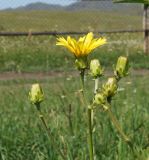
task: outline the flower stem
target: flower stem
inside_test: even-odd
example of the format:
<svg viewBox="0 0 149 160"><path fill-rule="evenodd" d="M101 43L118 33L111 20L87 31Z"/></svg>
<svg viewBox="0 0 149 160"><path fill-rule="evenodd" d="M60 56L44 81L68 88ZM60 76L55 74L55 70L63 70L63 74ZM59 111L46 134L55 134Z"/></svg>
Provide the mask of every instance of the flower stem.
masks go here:
<svg viewBox="0 0 149 160"><path fill-rule="evenodd" d="M89 131L88 140L89 148L90 160L94 160L94 151L93 153L94 150L93 145L93 141L92 128L92 109L90 108L88 108L88 125L89 129L88 127Z"/></svg>
<svg viewBox="0 0 149 160"><path fill-rule="evenodd" d="M92 129L92 110L89 106L87 112L88 118L88 138L89 152L90 160L94 160L93 149L93 144ZM85 70L81 70L80 75L81 79L82 91L84 102L84 103L87 107L88 105L85 95L85 89L84 80Z"/></svg>
<svg viewBox="0 0 149 160"><path fill-rule="evenodd" d="M58 147L54 141L54 138L51 133L48 127L43 115L40 108L40 103L39 103L37 104L36 105L36 109L37 107L39 117L45 129L50 140L52 145L58 154L60 154L63 159L65 160L66 159L64 155L60 149L59 150L59 145Z"/></svg>
<svg viewBox="0 0 149 160"><path fill-rule="evenodd" d="M84 82L85 70L83 68L80 72L81 82L82 87L81 85L82 89L81 87L83 93L84 89Z"/></svg>
<svg viewBox="0 0 149 160"><path fill-rule="evenodd" d="M95 81L94 94L96 94L97 93L99 80L100 79L96 78Z"/></svg>
<svg viewBox="0 0 149 160"><path fill-rule="evenodd" d="M107 110L107 111L110 118L117 129L121 136L128 145L130 148L136 160L136 156L133 144L132 143L128 136L124 133L117 119L112 112L110 108Z"/></svg>
<svg viewBox="0 0 149 160"><path fill-rule="evenodd" d="M128 137L123 131L118 121L112 112L111 109L108 109L107 112L110 118L117 129L120 134L124 140L125 142L129 144L130 143L130 139Z"/></svg>

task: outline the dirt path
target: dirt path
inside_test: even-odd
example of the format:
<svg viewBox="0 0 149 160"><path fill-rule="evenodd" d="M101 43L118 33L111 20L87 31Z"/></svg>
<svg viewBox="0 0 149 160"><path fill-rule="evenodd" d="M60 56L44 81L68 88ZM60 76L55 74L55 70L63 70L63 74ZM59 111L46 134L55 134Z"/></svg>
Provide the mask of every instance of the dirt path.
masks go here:
<svg viewBox="0 0 149 160"><path fill-rule="evenodd" d="M76 71L63 72L61 71L49 71L48 73L44 72L40 72L26 73L22 73L8 72L0 73L0 80L10 80L25 79L40 79L59 77L63 77L71 75L76 75L79 73ZM137 70L133 70L131 71L131 75L138 76L142 76L149 75L149 68L148 70L146 69L141 69ZM112 75L112 71L107 71L109 72L105 72L106 75Z"/></svg>

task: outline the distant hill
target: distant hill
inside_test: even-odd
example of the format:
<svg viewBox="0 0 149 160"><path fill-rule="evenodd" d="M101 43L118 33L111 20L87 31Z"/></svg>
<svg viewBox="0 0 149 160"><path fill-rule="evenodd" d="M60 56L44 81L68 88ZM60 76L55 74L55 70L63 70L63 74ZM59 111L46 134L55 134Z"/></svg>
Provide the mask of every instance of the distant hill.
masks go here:
<svg viewBox="0 0 149 160"><path fill-rule="evenodd" d="M47 4L47 3L38 2L36 3L31 3L25 6L21 6L17 8L13 9L14 10L60 10L64 8L60 5Z"/></svg>
<svg viewBox="0 0 149 160"><path fill-rule="evenodd" d="M21 6L15 9L9 8L4 11L12 11L12 10L16 11L21 10L25 11L34 10L65 10L69 11L88 10L92 10L109 11L114 11L123 12L127 14L128 13L132 13L130 14L136 13L140 15L142 13L142 9L140 4L113 4L112 1L85 1L87 2L81 1L83 2L77 2L67 6L56 5L43 3L42 2L32 3L25 6Z"/></svg>
<svg viewBox="0 0 149 160"><path fill-rule="evenodd" d="M77 2L73 4L66 7L67 10L98 10L107 11L111 11L116 10L114 11L131 10L137 10L139 9L140 11L141 5L137 4L132 4L134 5L130 4L126 3L127 4L114 3L111 1L89 1L85 2L86 1L82 2Z"/></svg>

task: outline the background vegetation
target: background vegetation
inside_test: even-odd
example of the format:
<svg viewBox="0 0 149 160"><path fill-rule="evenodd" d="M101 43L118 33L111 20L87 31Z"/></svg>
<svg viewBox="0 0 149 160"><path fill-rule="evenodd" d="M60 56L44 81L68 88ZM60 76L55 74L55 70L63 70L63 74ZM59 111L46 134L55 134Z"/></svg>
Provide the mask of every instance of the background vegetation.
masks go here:
<svg viewBox="0 0 149 160"><path fill-rule="evenodd" d="M19 73L26 72L38 72L63 71L68 73L67 76L57 77L46 77L39 80L35 79L18 79L17 77L13 80L0 80L0 95L1 99L0 110L0 159L5 160L60 160L61 158L57 155L43 130L37 115L36 110L28 101L28 92L31 84L37 82L41 83L45 92L46 98L42 105L43 112L45 115L49 127L56 142L69 160L83 160L88 159L88 153L86 139L86 117L85 110L82 106L80 96L78 91L80 88L78 75L75 79L73 60L73 55L64 49L55 45L56 41L56 37L47 36L37 37L0 37L0 73L10 71ZM96 126L94 133L97 159L104 160L147 160L149 151L145 146L149 143L149 123L148 119L149 115L149 99L148 101L149 88L148 81L149 77L146 72L139 75L131 75L122 81L119 95L116 96L111 108L119 120L125 132L132 138L136 150L134 154L117 134L117 132L109 120L106 114L98 108L96 111L96 116L95 120ZM134 15L126 16L115 13L110 14L101 11L87 12L68 12L64 11L58 12L38 11L22 12L17 11L11 12L2 11L0 15L1 22L0 27L0 31L27 31L50 30L67 31L71 30L88 31L110 30L121 28L125 29L129 26L130 29L140 28L142 23L142 17ZM143 52L143 34L130 34L126 33L124 34L104 34L99 36L106 36L108 40L108 44L94 51L90 58L95 57L99 58L103 66L109 71L120 55L125 55L129 57L130 62L132 69L149 69L149 56L145 56ZM92 90L93 80L87 86L89 99L92 99ZM109 19L108 23L103 23L107 16Z"/></svg>
<svg viewBox="0 0 149 160"><path fill-rule="evenodd" d="M96 127L94 131L95 138L94 140L96 151L97 159L104 160L132 160L136 159L141 160L147 160L149 149L143 149L148 143L148 132L149 128L148 113L149 112L148 107L149 103L148 98L148 89L149 91L148 80L149 76L130 76L122 81L119 93L115 98L112 105L112 109L122 126L125 132L131 137L136 150L134 154L118 135L116 130L110 121L106 113L97 108L95 112L95 120ZM0 116L0 158L3 160L13 160L15 159L22 160L26 159L31 160L33 159L38 160L45 159L57 160L61 159L56 153L42 128L42 125L37 115L35 106L29 103L28 98L28 93L31 83L38 81L36 80L17 80L13 81L0 81L0 95L1 99ZM85 109L82 105L79 91L79 77L75 77L70 74L65 77L37 80L41 83L45 93L46 98L42 105L42 110L45 115L49 127L55 140L59 147L65 154L68 159L72 160L77 159L81 160L88 159L87 143L86 138L86 127L87 119ZM92 89L93 81L87 85L89 99L92 99ZM69 109L71 104L71 110Z"/></svg>

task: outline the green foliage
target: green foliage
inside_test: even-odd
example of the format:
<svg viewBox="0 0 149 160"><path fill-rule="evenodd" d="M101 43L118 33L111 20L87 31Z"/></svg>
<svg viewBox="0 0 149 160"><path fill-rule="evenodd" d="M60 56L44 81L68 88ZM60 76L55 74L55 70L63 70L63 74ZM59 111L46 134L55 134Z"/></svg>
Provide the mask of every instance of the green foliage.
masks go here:
<svg viewBox="0 0 149 160"><path fill-rule="evenodd" d="M119 92L112 104L112 109L119 121L123 129L132 139L136 150L133 154L130 149L121 139L116 133L117 131L110 121L106 113L97 108L94 114L96 114L94 121L95 121L96 127L94 130L94 137L97 159L104 160L113 160L117 159L122 160L134 160L135 155L140 160L146 160L149 155L148 149L142 149L148 142L149 121L148 120L149 112L148 108L149 102L148 98L149 90L148 81L149 76L130 76L121 81ZM29 103L28 96L28 92L33 81L37 80L30 80L22 81L19 80L15 81L0 81L0 95L1 99L0 116L0 159L4 160L22 160L26 159L31 160L35 159L36 160L61 160L61 158L57 155L43 130L41 122L37 115L35 106ZM70 75L67 76L69 77L44 79L37 82L40 82L45 93L46 99L41 106L49 127L60 149L65 152L66 157L71 160L76 159L83 160L88 159L88 154L86 138L86 113L83 107L80 107L81 103L80 95L76 88L79 88L79 77L75 78ZM88 91L91 91L92 82L86 86ZM92 93L87 92L87 96L91 98ZM125 90L122 89L124 85Z"/></svg>
<svg viewBox="0 0 149 160"><path fill-rule="evenodd" d="M140 3L149 4L149 1L147 0L113 0L113 2L122 3Z"/></svg>
<svg viewBox="0 0 149 160"><path fill-rule="evenodd" d="M23 72L32 72L37 71L47 72L53 70L68 70L66 71L74 70L73 62L74 58L72 54L67 50L62 48L55 45L56 41L56 37L45 36L41 37L31 37L29 40L28 37L16 37L12 38L8 37L0 37L1 44L0 47L0 72L8 71ZM94 51L95 52L88 57L91 58L96 58L100 60L101 64L106 67L111 67L115 62L116 64L117 58L121 55L128 56L132 67L137 69L142 68L149 69L149 56L145 56L143 52L143 39L142 34L125 34L119 34L105 35L107 38L107 44Z"/></svg>

